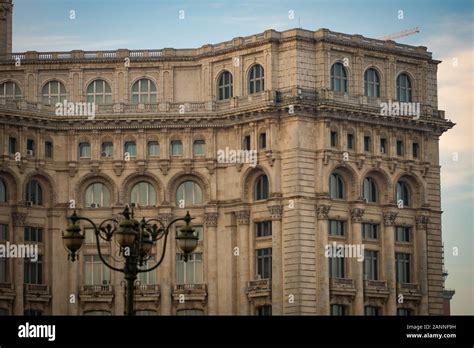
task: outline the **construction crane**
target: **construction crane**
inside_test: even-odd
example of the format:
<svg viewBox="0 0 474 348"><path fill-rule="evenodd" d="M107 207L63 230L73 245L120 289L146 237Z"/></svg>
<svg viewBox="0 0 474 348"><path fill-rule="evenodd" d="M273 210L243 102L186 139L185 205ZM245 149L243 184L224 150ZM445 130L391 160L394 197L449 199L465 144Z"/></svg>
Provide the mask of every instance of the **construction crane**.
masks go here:
<svg viewBox="0 0 474 348"><path fill-rule="evenodd" d="M419 27L414 27L416 28L413 28L405 30L391 34L388 35L383 37L382 40L394 40L403 37L418 33L420 32Z"/></svg>

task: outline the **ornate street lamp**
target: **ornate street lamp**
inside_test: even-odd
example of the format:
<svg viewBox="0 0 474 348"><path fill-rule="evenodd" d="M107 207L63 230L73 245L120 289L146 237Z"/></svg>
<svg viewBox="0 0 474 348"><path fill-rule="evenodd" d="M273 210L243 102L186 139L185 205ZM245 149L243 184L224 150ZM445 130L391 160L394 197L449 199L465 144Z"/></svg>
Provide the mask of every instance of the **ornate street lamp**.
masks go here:
<svg viewBox="0 0 474 348"><path fill-rule="evenodd" d="M184 218L178 218L173 220L166 225L158 219L143 219L139 221L134 219L134 215L127 206L121 214L125 218L119 222L115 219L106 219L98 225L88 218L76 215L76 211L67 219L72 222L62 234L64 245L68 252L68 259L74 262L77 258L77 254L83 244L85 236L78 222L82 220L91 224L94 230L96 238L96 244L99 256L105 266L115 271L122 272L126 281L126 304L125 315L134 316L134 284L138 273L153 271L161 264L165 256L167 240L171 225L179 221L183 221L187 224L176 235L177 246L183 253L186 262L189 254L197 247L198 237L191 225L191 217L188 211ZM120 255L126 259L123 269L112 266L102 255L99 238L111 243L113 237L120 247ZM146 269L141 268L150 257L153 246L164 237L160 259L153 267Z"/></svg>

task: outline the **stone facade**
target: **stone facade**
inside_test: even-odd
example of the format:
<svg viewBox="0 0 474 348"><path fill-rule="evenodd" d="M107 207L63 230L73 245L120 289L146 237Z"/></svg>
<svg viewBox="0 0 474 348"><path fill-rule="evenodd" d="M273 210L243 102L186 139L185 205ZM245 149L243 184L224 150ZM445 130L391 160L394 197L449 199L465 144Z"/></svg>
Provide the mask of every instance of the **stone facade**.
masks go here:
<svg viewBox="0 0 474 348"><path fill-rule="evenodd" d="M148 182L156 192L156 205L136 207L137 216L172 218L183 216L188 209L204 232L198 250L203 254L203 281L198 284L176 284L176 245L169 242L166 259L156 272L156 283L139 285L136 297L136 309L174 315L181 309L201 311L205 314L256 314L261 306L271 305L273 315L328 315L332 304L344 305L348 314L364 314L364 306L379 306L381 314L394 315L399 307L413 310L413 314L443 314L443 295L439 149L439 136L453 125L437 107L437 63L425 47L414 47L321 29L317 31L297 29L282 32L272 31L194 49L124 50L97 52L32 52L9 54L12 48L1 48L6 56L0 63L0 83L14 81L21 90L21 96L0 98L0 177L6 187L6 200L0 204L0 224L7 225L10 242L24 243L24 225L44 228L40 251L43 255L43 284L24 284L23 259L7 260L7 278L0 291L0 308L11 314L22 314L27 310L40 310L43 314L76 315L95 310L121 315L124 309L122 274L112 272L110 284L92 285L85 284L84 257L96 253L95 246L85 245L77 263L68 262L60 232L66 228L70 201L75 200L78 213L99 221L119 213L129 200L135 183ZM95 117L56 116L54 106L43 105L44 86L51 81L62 82L68 102L85 102L89 84L98 79L109 83L112 103L97 106ZM368 249L380 251L378 280L364 280L363 264L348 258L344 278L330 278L324 245L333 242L364 245ZM421 104L420 118L380 116L380 102L397 99L396 80L402 71L411 77L413 101ZM244 163L218 163L217 150L242 148L246 135L250 137L251 148L257 150L257 167ZM193 180L202 190L202 203L181 208L175 195L180 183ZM110 206L86 207L85 191L92 183L102 183L110 192ZM156 85L156 102L133 103L133 84L144 77ZM257 279L256 249L272 248L272 279ZM411 283L398 283L395 276L396 252L411 254ZM347 72L347 93L331 91L331 65L343 61ZM364 91L364 72L371 66L380 73L380 97L366 97ZM264 68L264 90L249 94L249 71L256 63ZM225 70L232 74L232 97L219 101L218 76ZM42 205L29 204L26 196L28 181L35 179L44 192ZM396 183L402 178L409 186L411 204L400 209L396 203ZM335 172L344 180L345 199L331 199L329 177ZM369 175L378 187L377 203L363 201L362 182ZM255 201L255 183L263 173L269 178L269 195ZM379 237L375 240L362 240L362 223L379 224ZM328 220L345 220L346 231L343 236L328 235ZM410 242L395 242L395 226L411 227ZM364 152L364 136L370 136L373 145L385 137L388 149L382 154L376 146ZM271 221L272 236L256 237L256 222ZM136 142L136 155L126 161L123 150L126 142ZM173 156L170 143L175 140L182 141L183 154ZM159 141L159 156L149 156L148 142ZM90 157L79 158L80 143L90 143ZM205 154L193 152L194 140L205 140ZM107 158L102 155L104 142L113 142L113 152ZM354 149L347 149L346 136L350 131L354 136ZM404 153L397 156L397 140L403 140ZM16 138L16 153L10 153L10 138ZM413 142L420 145L416 159L411 151ZM2 22L0 32L3 38L10 24ZM112 257L117 249L114 244L105 248ZM52 157L46 149L45 142L53 143ZM34 141L34 151L27 152L28 140ZM180 293L186 294L184 303L179 302ZM71 293L78 299L70 304Z"/></svg>

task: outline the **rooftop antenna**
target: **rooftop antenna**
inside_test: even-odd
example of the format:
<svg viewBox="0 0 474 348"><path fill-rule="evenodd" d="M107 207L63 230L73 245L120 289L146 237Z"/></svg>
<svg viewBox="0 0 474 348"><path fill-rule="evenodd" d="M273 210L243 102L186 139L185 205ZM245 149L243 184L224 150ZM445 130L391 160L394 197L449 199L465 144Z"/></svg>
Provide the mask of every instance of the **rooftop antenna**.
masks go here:
<svg viewBox="0 0 474 348"><path fill-rule="evenodd" d="M384 41L390 40L394 40L403 37L415 34L420 32L419 27L414 27L416 28L407 29L399 32L393 33L383 37L382 40L386 40Z"/></svg>

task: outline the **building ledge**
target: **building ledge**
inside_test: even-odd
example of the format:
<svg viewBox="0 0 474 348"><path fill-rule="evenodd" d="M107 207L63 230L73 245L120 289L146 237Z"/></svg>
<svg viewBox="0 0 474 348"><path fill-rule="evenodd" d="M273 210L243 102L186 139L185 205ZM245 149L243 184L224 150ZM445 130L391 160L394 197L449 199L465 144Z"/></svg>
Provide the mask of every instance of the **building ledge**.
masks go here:
<svg viewBox="0 0 474 348"><path fill-rule="evenodd" d="M198 301L205 302L207 298L207 284L175 284L172 296L174 301L179 303L183 301L187 302L190 301Z"/></svg>
<svg viewBox="0 0 474 348"><path fill-rule="evenodd" d="M250 299L258 297L271 297L272 291L272 279L263 279L259 280L249 281L247 287L246 291L249 298Z"/></svg>
<svg viewBox="0 0 474 348"><path fill-rule="evenodd" d="M331 295L333 295L338 296L336 295L345 296L355 296L356 291L355 287L355 283L354 279L338 278L330 278L330 291Z"/></svg>
<svg viewBox="0 0 474 348"><path fill-rule="evenodd" d="M81 301L88 302L112 302L114 297L114 290L111 284L106 285L85 285L81 286L80 291L79 297Z"/></svg>
<svg viewBox="0 0 474 348"><path fill-rule="evenodd" d="M388 298L390 292L389 291L387 284L387 282L379 280L364 280L364 293L365 297L377 297Z"/></svg>

